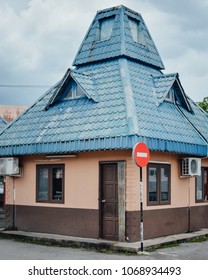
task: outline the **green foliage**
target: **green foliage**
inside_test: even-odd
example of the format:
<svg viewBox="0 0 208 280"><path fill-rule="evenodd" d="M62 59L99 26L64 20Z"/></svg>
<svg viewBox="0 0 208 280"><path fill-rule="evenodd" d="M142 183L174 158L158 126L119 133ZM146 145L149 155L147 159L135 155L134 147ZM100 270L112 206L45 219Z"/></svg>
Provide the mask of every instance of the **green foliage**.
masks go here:
<svg viewBox="0 0 208 280"><path fill-rule="evenodd" d="M199 102L198 105L206 112L208 112L208 97L205 97L202 102Z"/></svg>

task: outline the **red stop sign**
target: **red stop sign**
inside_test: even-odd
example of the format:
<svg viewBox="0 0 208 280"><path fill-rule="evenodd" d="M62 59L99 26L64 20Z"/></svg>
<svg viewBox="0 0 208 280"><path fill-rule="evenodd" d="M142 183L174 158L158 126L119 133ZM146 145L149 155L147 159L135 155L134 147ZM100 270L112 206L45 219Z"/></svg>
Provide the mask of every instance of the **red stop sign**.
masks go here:
<svg viewBox="0 0 208 280"><path fill-rule="evenodd" d="M134 146L132 155L134 160L137 165L141 167L145 167L148 163L150 158L150 153L148 148L146 144L142 142L138 142L140 143L135 144L135 146Z"/></svg>

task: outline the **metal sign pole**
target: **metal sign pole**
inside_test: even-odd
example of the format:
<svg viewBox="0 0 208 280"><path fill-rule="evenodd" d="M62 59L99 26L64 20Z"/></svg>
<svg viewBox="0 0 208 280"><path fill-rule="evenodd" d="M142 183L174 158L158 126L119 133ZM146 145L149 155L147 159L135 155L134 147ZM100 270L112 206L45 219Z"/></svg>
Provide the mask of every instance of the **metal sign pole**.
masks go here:
<svg viewBox="0 0 208 280"><path fill-rule="evenodd" d="M146 165L148 164L150 157L150 153L148 147L145 143L141 142L139 142L134 145L132 153L133 158L136 164L136 165L140 167L140 234L141 248L141 252L143 252L143 193L142 176L142 167L148 166Z"/></svg>
<svg viewBox="0 0 208 280"><path fill-rule="evenodd" d="M140 167L140 234L141 248L141 252L143 252L143 192L142 177L142 167Z"/></svg>

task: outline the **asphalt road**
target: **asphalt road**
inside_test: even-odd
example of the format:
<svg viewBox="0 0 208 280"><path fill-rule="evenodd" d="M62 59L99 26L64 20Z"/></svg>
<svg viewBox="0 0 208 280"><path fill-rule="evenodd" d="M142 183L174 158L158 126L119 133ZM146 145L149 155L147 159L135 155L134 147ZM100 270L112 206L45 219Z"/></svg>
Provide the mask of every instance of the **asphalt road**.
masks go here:
<svg viewBox="0 0 208 280"><path fill-rule="evenodd" d="M109 252L105 253L97 252L92 250L80 249L58 247L46 246L21 242L13 240L8 239L0 239L0 260L208 260L208 241L201 242L195 243L185 243L175 247L171 247L163 249L159 249L155 251L151 252L145 252L141 255L110 254Z"/></svg>

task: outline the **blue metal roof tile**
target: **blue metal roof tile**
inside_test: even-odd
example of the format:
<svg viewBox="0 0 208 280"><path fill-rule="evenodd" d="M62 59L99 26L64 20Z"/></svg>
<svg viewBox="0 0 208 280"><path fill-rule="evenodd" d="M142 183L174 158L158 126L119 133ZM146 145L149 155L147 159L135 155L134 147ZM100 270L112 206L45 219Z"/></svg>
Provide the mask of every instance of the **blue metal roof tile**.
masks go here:
<svg viewBox="0 0 208 280"><path fill-rule="evenodd" d="M208 114L194 102L189 98L188 97L189 102L190 102L193 113L190 112L181 106L180 105L180 109L186 117L194 126L197 130L206 140L208 143Z"/></svg>
<svg viewBox="0 0 208 280"><path fill-rule="evenodd" d="M162 75L156 76L153 77L153 81L155 89L157 100L158 104L161 104L164 100L169 91L176 79L177 75L177 73L173 73L175 74Z"/></svg>
<svg viewBox="0 0 208 280"><path fill-rule="evenodd" d="M196 144L203 145L204 142L202 138L200 138L193 126L189 124L185 118L183 118L181 114L173 103L163 102L160 107L156 107L155 102L149 102L149 98L154 100L154 96L152 90L152 88L147 85L145 90L142 90L141 87L137 86L138 84L137 80L142 79L142 73L144 74L145 68L141 69L141 65L133 62L129 62L130 72L133 73L137 73L137 75L131 75L131 81L134 91L135 97L134 95L138 118L140 129L140 134L145 136L162 139L169 141L179 141ZM150 77L154 74L147 67L145 76ZM146 79L146 84L150 81ZM169 77L169 80L172 81L172 78ZM166 80L164 76L163 83L165 79ZM166 84L163 85L166 86Z"/></svg>
<svg viewBox="0 0 208 280"><path fill-rule="evenodd" d="M181 86L178 76L174 74L164 75L160 71L163 65L152 40L140 15L122 6L114 9L109 9L98 13L75 59L76 68L67 72L65 78L50 89L34 104L10 125L8 125L0 136L0 156L13 155L52 153L60 153L112 149L131 149L136 142L143 141L149 146L150 150L159 151L175 152L194 155L207 155L208 129L207 115L192 101L187 98ZM98 26L98 20L108 15L115 15L114 29L115 35L109 40L101 42L94 42L94 49L90 51L91 41L95 35L95 31ZM63 92L59 89L69 82L66 78L71 78L82 87L87 97L71 100L62 98ZM129 17L135 18L141 22L145 33L146 47L134 42L131 33L129 25ZM166 95L175 81L182 92L177 95L183 101L179 105L164 101ZM124 23L120 24L123 17ZM189 104L193 111L189 110Z"/></svg>
<svg viewBox="0 0 208 280"><path fill-rule="evenodd" d="M6 127L7 123L4 119L0 117L0 132Z"/></svg>
<svg viewBox="0 0 208 280"><path fill-rule="evenodd" d="M108 10L110 11L104 14L103 11L98 12L91 25L82 43L76 56L73 64L76 66L82 65L88 63L93 63L104 59L115 58L125 55L128 57L139 60L152 65L162 70L164 67L158 52L154 43L140 14L136 13L133 11L123 6L119 6ZM142 27L143 32L144 32L148 47L144 47L140 44L133 41L129 23L129 17L137 20ZM115 16L112 33L114 34L107 40L101 41L98 37L98 33L100 26L99 22L101 19L105 19L110 16L108 15Z"/></svg>

